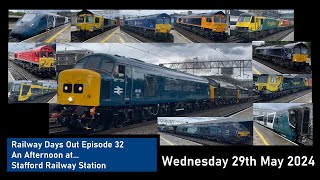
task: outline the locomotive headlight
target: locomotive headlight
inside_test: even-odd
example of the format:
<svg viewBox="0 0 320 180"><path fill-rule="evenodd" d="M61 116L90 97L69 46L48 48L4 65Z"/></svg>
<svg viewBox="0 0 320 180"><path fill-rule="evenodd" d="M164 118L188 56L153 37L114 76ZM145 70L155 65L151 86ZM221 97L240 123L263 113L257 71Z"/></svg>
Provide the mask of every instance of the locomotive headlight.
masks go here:
<svg viewBox="0 0 320 180"><path fill-rule="evenodd" d="M64 89L66 92L68 90L68 86L65 86Z"/></svg>
<svg viewBox="0 0 320 180"><path fill-rule="evenodd" d="M215 31L218 29L216 28L214 29L212 30Z"/></svg>
<svg viewBox="0 0 320 180"><path fill-rule="evenodd" d="M34 26L34 22L33 24L30 25L33 26Z"/></svg>
<svg viewBox="0 0 320 180"><path fill-rule="evenodd" d="M71 98L70 96L68 99L69 102L72 102L73 100L72 96Z"/></svg>
<svg viewBox="0 0 320 180"><path fill-rule="evenodd" d="M82 87L79 87L78 90L81 91L82 91Z"/></svg>

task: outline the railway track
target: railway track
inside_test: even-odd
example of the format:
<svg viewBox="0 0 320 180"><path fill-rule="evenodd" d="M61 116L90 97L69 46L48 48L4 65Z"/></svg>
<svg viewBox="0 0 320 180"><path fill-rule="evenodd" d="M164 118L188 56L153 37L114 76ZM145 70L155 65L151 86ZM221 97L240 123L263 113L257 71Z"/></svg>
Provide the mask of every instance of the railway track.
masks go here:
<svg viewBox="0 0 320 180"><path fill-rule="evenodd" d="M308 65L305 71L301 71L289 69L286 68L276 64L274 64L265 60L263 60L258 58L254 58L252 59L270 68L283 74L311 74L312 72L311 67L312 66Z"/></svg>
<svg viewBox="0 0 320 180"><path fill-rule="evenodd" d="M105 31L100 33L96 32L86 37L80 37L78 34L80 33L76 31L71 31L71 42L74 43L80 42L84 42L99 36L105 33L110 32L110 35L116 28L117 30L116 26L115 28L109 29Z"/></svg>
<svg viewBox="0 0 320 180"><path fill-rule="evenodd" d="M20 79L18 74L16 79L14 76L15 80L32 80L30 81L37 80L54 80L57 78L54 76L46 78L39 77L33 74L27 70L17 64L16 64L10 60L8 60L8 68L10 72L11 72L13 76L14 71L21 75L20 78L21 76L24 78Z"/></svg>
<svg viewBox="0 0 320 180"><path fill-rule="evenodd" d="M144 36L140 36L140 35L125 29L121 28L120 29L120 30L135 38L144 43L156 43L157 41L143 37Z"/></svg>

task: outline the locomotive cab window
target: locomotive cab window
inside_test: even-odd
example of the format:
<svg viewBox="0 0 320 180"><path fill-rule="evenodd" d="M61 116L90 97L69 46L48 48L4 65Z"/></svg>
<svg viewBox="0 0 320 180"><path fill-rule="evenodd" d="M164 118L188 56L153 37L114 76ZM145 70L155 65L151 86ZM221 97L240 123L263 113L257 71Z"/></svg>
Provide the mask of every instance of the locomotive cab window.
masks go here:
<svg viewBox="0 0 320 180"><path fill-rule="evenodd" d="M211 17L209 17L205 20L208 22L212 22L212 21Z"/></svg>
<svg viewBox="0 0 320 180"><path fill-rule="evenodd" d="M30 89L30 85L23 85L21 95L23 96L27 95Z"/></svg>
<svg viewBox="0 0 320 180"><path fill-rule="evenodd" d="M114 63L111 62L107 60L103 60L101 65L100 70L110 73L112 73L114 67Z"/></svg>
<svg viewBox="0 0 320 180"><path fill-rule="evenodd" d="M99 18L97 17L95 17L95 23L99 23Z"/></svg>
<svg viewBox="0 0 320 180"><path fill-rule="evenodd" d="M120 78L124 78L125 76L125 66L121 65L119 65L116 67L115 76L115 77Z"/></svg>
<svg viewBox="0 0 320 180"><path fill-rule="evenodd" d="M42 58L46 58L47 56L45 51L41 51L40 54Z"/></svg>
<svg viewBox="0 0 320 180"><path fill-rule="evenodd" d="M218 16L214 16L214 22L216 23L220 23L220 17Z"/></svg>
<svg viewBox="0 0 320 180"><path fill-rule="evenodd" d="M93 17L91 16L86 16L86 23L93 23Z"/></svg>
<svg viewBox="0 0 320 180"><path fill-rule="evenodd" d="M226 23L226 17L221 17L221 23ZM234 25L235 25L235 24L234 23Z"/></svg>
<svg viewBox="0 0 320 180"><path fill-rule="evenodd" d="M252 16L251 21L251 23L254 23L255 22L255 18L256 17Z"/></svg>
<svg viewBox="0 0 320 180"><path fill-rule="evenodd" d="M53 57L53 52L48 52L48 57Z"/></svg>
<svg viewBox="0 0 320 180"><path fill-rule="evenodd" d="M77 19L78 24L79 23L83 23L84 21L84 17L83 16L79 16Z"/></svg>

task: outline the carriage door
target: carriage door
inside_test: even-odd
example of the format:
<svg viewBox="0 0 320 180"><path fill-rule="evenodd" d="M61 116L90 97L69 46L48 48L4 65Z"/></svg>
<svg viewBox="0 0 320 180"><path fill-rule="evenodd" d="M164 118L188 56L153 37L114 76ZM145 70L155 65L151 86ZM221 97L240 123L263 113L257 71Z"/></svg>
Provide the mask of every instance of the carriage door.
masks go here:
<svg viewBox="0 0 320 180"><path fill-rule="evenodd" d="M48 15L47 22L48 20L47 25L47 29L54 28L54 17L50 15Z"/></svg>
<svg viewBox="0 0 320 180"><path fill-rule="evenodd" d="M306 135L304 134L309 134L309 128L310 116L310 112L311 112L309 107L304 107L303 110L303 116L301 124L302 124L301 133L301 134Z"/></svg>
<svg viewBox="0 0 320 180"><path fill-rule="evenodd" d="M127 105L130 101L132 97L132 87L133 83L132 74L132 68L130 67L126 67L125 70L125 102Z"/></svg>

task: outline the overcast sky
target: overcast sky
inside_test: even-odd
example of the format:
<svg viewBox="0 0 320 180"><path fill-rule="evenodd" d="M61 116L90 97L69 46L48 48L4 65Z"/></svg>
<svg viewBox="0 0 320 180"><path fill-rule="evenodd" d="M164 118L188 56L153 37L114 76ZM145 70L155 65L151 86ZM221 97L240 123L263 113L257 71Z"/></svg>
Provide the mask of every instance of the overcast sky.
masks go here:
<svg viewBox="0 0 320 180"><path fill-rule="evenodd" d="M173 43L128 43L124 44L118 43L108 43L104 44L96 43L66 43L60 44L60 42L57 46L57 51L71 50L86 49L94 51L96 53L101 53L116 54L122 56L134 58L142 60L148 63L156 64L167 63L190 61L196 58L200 61L219 60L223 61L236 60L252 60L252 53L251 43L210 43L212 44L198 43L181 44ZM240 72L239 69L234 69L234 76L240 79L252 79L252 72L251 68L247 68L249 69L245 69L245 76L239 76ZM195 71L195 75L212 75L218 73L219 70L213 69L211 70L203 70Z"/></svg>
<svg viewBox="0 0 320 180"><path fill-rule="evenodd" d="M253 107L256 108L264 109L272 111L276 111L286 109L290 107L297 106L304 104L305 103L254 103Z"/></svg>
<svg viewBox="0 0 320 180"><path fill-rule="evenodd" d="M21 51L34 48L36 44L34 43L8 43L8 51L10 52Z"/></svg>
<svg viewBox="0 0 320 180"><path fill-rule="evenodd" d="M211 10L212 9L202 10L191 10L193 9L187 10L169 10L163 9L165 10L119 10L120 15L133 16L138 16L140 13L140 16L147 15L149 15L163 13L171 14L176 13L185 13L189 11L192 11L193 14L206 13L208 13L213 11L217 11L220 9L215 9ZM278 10L282 12L282 13L293 12L293 10ZM65 10L49 10L48 11L52 12L63 11L67 11ZM100 10L94 9L90 11L106 11L104 10ZM22 10L9 10L12 11L16 12L19 11L24 11ZM244 10L240 9L240 11L248 12L248 10ZM69 10L75 12L81 11L79 10ZM226 11L223 9L221 9L224 13Z"/></svg>

